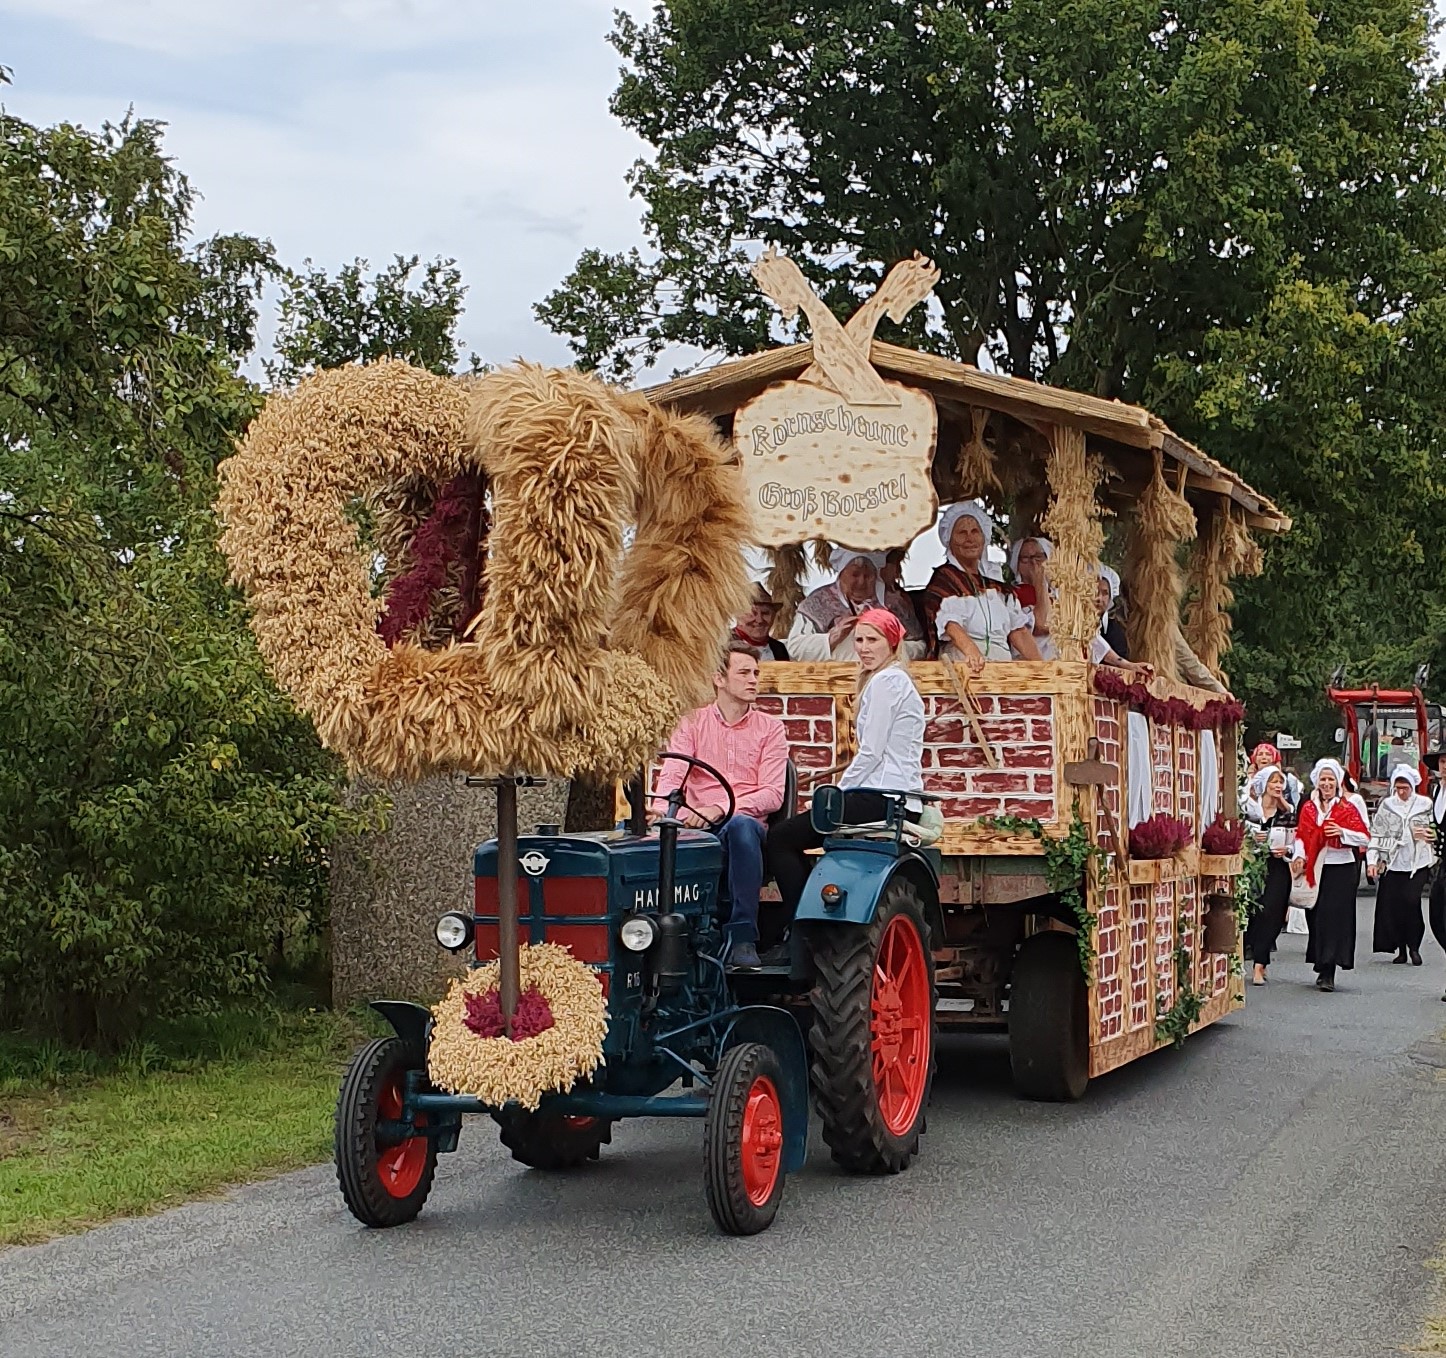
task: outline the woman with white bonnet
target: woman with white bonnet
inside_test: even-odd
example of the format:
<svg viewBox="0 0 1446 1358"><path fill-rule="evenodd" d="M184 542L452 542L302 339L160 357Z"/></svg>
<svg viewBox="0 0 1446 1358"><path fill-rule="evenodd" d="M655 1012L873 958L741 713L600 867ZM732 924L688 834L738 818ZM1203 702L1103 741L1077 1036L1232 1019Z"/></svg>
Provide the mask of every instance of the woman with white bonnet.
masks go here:
<svg viewBox="0 0 1446 1358"><path fill-rule="evenodd" d="M1100 617L1100 633L1112 651L1123 659L1129 660L1128 642L1125 628L1114 612L1121 590L1120 574L1111 567L1102 563L1098 567L1099 584L1097 590L1097 607Z"/></svg>
<svg viewBox="0 0 1446 1358"><path fill-rule="evenodd" d="M1253 961L1252 985L1266 985L1268 966L1279 936L1286 924L1291 875L1287 862L1292 852L1296 815L1288 794L1285 775L1279 766L1258 769L1249 781L1244 813L1252 834L1267 850L1268 857L1261 895L1249 920L1245 935L1245 949Z"/></svg>
<svg viewBox="0 0 1446 1358"><path fill-rule="evenodd" d="M1010 589L989 571L986 553L993 534L993 522L981 506L973 501L952 505L940 519L939 534L946 551L946 562L934 570L924 594L925 621L938 638L940 656L960 660L977 675L985 662L1020 658L1038 661L1041 657L1023 610Z"/></svg>
<svg viewBox="0 0 1446 1358"><path fill-rule="evenodd" d="M1434 844L1436 833L1431 800L1419 792L1420 776L1415 766L1401 765L1392 770L1391 792L1381 800L1372 822L1366 869L1369 881L1378 881L1372 952L1395 952L1393 962L1422 965L1420 947L1425 929L1421 900L1429 872L1436 862Z"/></svg>
<svg viewBox="0 0 1446 1358"><path fill-rule="evenodd" d="M898 618L905 631L903 650L906 659L921 659L927 647L908 598L886 586L880 576L886 553L865 552L839 547L833 551L830 564L836 573L836 580L811 592L800 604L786 646L793 661L852 661L857 658L852 635L860 614L871 608L883 607Z"/></svg>
<svg viewBox="0 0 1446 1358"><path fill-rule="evenodd" d="M1024 613L1043 659L1057 659L1057 649L1051 633L1051 619L1053 600L1047 572L1047 563L1052 555L1054 545L1046 538L1036 535L1023 538L1010 545L1008 562L1014 583L1014 593Z"/></svg>
<svg viewBox="0 0 1446 1358"><path fill-rule="evenodd" d="M1355 949L1357 864L1355 849L1364 849L1371 839L1360 811L1344 790L1344 770L1336 759L1320 759L1311 773L1312 791L1299 808L1291 866L1292 877L1318 889L1314 907L1308 910L1310 931L1306 957L1317 973L1317 989L1334 992L1337 969L1353 970Z"/></svg>

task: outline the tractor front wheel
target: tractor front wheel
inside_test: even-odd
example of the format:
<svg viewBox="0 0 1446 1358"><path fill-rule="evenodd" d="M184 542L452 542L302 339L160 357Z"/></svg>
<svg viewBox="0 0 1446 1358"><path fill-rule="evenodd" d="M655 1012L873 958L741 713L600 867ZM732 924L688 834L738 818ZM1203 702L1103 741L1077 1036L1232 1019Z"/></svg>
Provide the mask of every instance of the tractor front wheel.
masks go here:
<svg viewBox="0 0 1446 1358"><path fill-rule="evenodd" d="M934 974L928 927L918 892L909 881L898 876L887 886L870 925L824 925L813 934L812 945L816 981L810 997L814 1017L808 1037L813 1052L812 1083L823 1134L836 1162L854 1173L895 1173L905 1169L918 1149L935 1063Z"/></svg>
<svg viewBox="0 0 1446 1358"><path fill-rule="evenodd" d="M408 1124L402 1121L408 1072L421 1067L422 1059L397 1036L373 1041L355 1055L343 1078L335 1114L334 1152L338 1183L348 1208L357 1219L369 1227L391 1227L416 1219L429 1195L436 1169L436 1143L421 1130L426 1124L423 1116Z"/></svg>
<svg viewBox="0 0 1446 1358"><path fill-rule="evenodd" d="M514 1159L532 1168L547 1171L569 1170L599 1157L601 1145L611 1142L611 1120L594 1117L572 1116L544 1111L530 1112L519 1109L507 1109L491 1114L500 1127L500 1139Z"/></svg>
<svg viewBox="0 0 1446 1358"><path fill-rule="evenodd" d="M715 1075L704 1130L704 1168L707 1199L714 1221L725 1234L738 1236L758 1234L772 1223L784 1192L784 1120L780 1093L783 1083L778 1059L770 1048L758 1043L743 1043L726 1051Z"/></svg>

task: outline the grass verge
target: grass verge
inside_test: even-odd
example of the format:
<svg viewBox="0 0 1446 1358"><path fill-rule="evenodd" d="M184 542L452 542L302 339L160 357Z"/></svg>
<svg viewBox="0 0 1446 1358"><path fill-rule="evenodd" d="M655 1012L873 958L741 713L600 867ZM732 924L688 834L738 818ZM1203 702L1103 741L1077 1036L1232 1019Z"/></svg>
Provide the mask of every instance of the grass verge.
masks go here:
<svg viewBox="0 0 1446 1358"><path fill-rule="evenodd" d="M0 1035L0 1245L35 1242L121 1216L155 1211L236 1183L324 1160L330 1155L331 1119L342 1063L367 1031L364 1019L316 1008L280 1007L227 1013L160 1026L111 1061L10 1035Z"/></svg>

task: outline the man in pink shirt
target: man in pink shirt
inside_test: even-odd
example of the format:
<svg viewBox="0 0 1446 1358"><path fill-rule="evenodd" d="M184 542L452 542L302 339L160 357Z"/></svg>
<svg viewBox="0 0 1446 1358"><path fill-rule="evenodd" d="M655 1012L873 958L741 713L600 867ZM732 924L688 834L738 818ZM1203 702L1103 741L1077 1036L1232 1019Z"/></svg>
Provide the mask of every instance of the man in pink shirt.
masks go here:
<svg viewBox="0 0 1446 1358"><path fill-rule="evenodd" d="M669 741L668 749L695 757L717 769L733 788L736 812L717 831L725 850L731 911L726 929L728 965L734 969L755 969L759 966L757 917L763 877L763 848L768 816L782 806L789 746L781 720L754 710L758 692L759 652L737 638L730 641L714 677L715 703L687 714ZM679 812L683 824L700 829L724 816L728 800L717 780L701 770L670 759L663 762L654 796L655 816L662 813L667 796L681 785L690 807Z"/></svg>

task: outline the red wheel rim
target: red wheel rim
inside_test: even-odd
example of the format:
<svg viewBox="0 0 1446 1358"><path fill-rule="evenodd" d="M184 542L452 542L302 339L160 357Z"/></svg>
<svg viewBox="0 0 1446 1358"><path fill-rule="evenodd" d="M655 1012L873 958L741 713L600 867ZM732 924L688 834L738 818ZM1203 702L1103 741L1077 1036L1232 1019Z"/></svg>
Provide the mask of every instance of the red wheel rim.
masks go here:
<svg viewBox="0 0 1446 1358"><path fill-rule="evenodd" d="M377 1173L379 1181L386 1192L395 1198L406 1198L418 1187L426 1166L428 1153L426 1136L415 1136L393 1145L377 1147ZM381 1089L378 1100L378 1119L392 1121L401 1120L403 1113L403 1072L394 1072ZM423 1125L424 1120L419 1116L416 1125Z"/></svg>
<svg viewBox="0 0 1446 1358"><path fill-rule="evenodd" d="M876 957L871 998L871 1050L873 1078L881 1117L888 1131L897 1137L905 1134L913 1124L923 1102L929 1068L931 1034L930 987L922 941L910 917L901 914L889 919Z"/></svg>
<svg viewBox="0 0 1446 1358"><path fill-rule="evenodd" d="M781 1106L774 1083L765 1076L757 1076L750 1086L744 1112L741 1141L742 1172L745 1190L750 1203L756 1207L763 1207L772 1196L780 1173L783 1141Z"/></svg>

